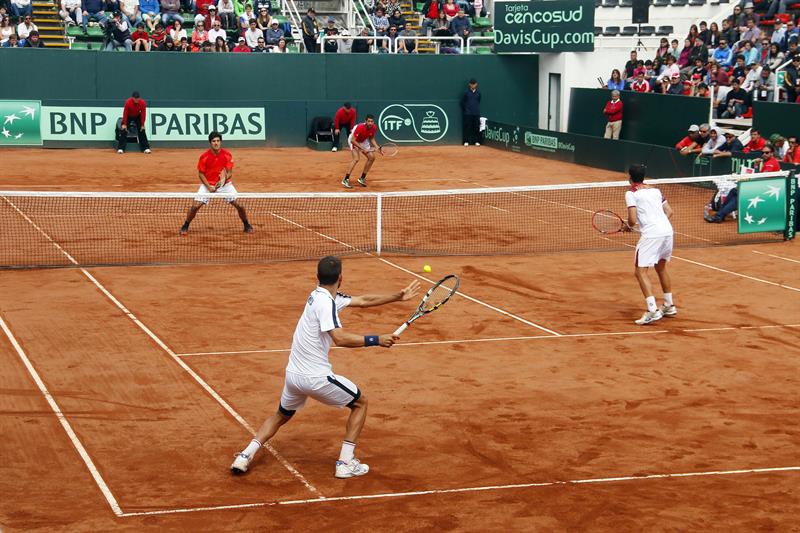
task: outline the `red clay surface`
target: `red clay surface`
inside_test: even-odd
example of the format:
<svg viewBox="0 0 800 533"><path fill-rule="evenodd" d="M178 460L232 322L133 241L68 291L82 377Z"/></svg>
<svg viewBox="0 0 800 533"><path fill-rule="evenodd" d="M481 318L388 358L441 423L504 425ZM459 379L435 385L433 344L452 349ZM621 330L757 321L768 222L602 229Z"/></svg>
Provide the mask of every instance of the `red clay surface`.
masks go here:
<svg viewBox="0 0 800 533"><path fill-rule="evenodd" d="M419 491L634 476L800 466L800 352L796 341L800 326L800 251L795 242L707 249L678 250L671 266L680 316L641 329L632 323L643 307L627 252L487 257L346 257L343 291L358 294L398 289L420 274L431 279L452 271L462 277L462 294L437 312L416 322L394 349L333 350L334 369L358 383L370 400L370 413L356 453L373 469L366 477L342 482L331 476L347 413L309 402L272 442L281 455L326 497L413 493L405 496L275 505L270 503L317 497L271 455L263 453L247 476L233 479L227 470L233 454L249 440L248 431L78 269L0 272L0 313L62 411L125 514L248 504L256 507L116 517L6 335L0 335L0 523L2 531L151 531L352 530L790 531L800 513L800 471L795 470L424 494ZM88 272L253 427L276 408L292 331L314 279L313 261L258 265L97 268ZM192 190L196 151L157 151L151 156L80 151L4 151L5 188L88 190ZM375 190L450 188L459 180L486 176L487 186L619 179L611 173L490 150L456 148L407 150L373 173ZM236 186L247 191L335 190L346 155L296 150L233 150L240 164ZM391 331L416 305L408 302L370 310L345 310L344 327L360 333ZM123 174L156 175L167 167L186 177L168 182L122 179ZM430 276L420 273L424 262L435 268ZM82 167L91 155L92 170Z"/></svg>

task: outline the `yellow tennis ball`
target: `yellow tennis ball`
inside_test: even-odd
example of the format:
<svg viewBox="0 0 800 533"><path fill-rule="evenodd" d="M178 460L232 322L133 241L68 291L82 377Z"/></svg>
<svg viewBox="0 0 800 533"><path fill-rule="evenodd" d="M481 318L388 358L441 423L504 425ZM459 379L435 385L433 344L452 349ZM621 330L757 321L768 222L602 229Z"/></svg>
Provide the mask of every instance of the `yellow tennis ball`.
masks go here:
<svg viewBox="0 0 800 533"><path fill-rule="evenodd" d="M432 270L431 266L426 264L426 265L423 266L423 271L427 273L430 273Z"/></svg>

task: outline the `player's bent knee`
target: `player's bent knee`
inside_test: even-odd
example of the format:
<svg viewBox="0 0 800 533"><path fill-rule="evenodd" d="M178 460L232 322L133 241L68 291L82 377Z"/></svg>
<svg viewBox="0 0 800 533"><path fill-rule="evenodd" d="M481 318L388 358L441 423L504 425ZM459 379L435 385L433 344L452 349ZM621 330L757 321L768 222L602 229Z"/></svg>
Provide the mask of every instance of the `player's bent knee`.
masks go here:
<svg viewBox="0 0 800 533"><path fill-rule="evenodd" d="M279 403L278 414L286 421L288 421L296 412L296 410L292 410L286 409L281 405Z"/></svg>
<svg viewBox="0 0 800 533"><path fill-rule="evenodd" d="M366 396L361 393L358 398L355 399L350 403L346 406L352 409L355 408L363 408L367 406L368 402Z"/></svg>

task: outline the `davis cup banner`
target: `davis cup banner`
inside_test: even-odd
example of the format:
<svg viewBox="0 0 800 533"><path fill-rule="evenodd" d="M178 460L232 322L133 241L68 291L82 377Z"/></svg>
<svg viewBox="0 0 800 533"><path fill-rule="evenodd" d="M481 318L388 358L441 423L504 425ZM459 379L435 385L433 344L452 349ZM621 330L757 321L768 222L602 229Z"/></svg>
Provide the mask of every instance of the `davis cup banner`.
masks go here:
<svg viewBox="0 0 800 533"><path fill-rule="evenodd" d="M495 53L581 52L594 50L594 0L535 0L529 1L507 0L495 0L494 35Z"/></svg>

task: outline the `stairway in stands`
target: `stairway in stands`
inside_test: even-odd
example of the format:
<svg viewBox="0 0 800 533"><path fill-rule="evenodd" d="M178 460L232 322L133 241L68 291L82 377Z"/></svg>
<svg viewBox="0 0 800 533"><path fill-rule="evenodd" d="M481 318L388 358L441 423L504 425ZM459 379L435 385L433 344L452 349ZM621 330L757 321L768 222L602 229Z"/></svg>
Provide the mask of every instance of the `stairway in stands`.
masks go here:
<svg viewBox="0 0 800 533"><path fill-rule="evenodd" d="M56 7L57 3L53 0L33 0L32 4L33 12L33 22L38 28L40 36L46 47L51 48L68 48L65 38L64 28Z"/></svg>

